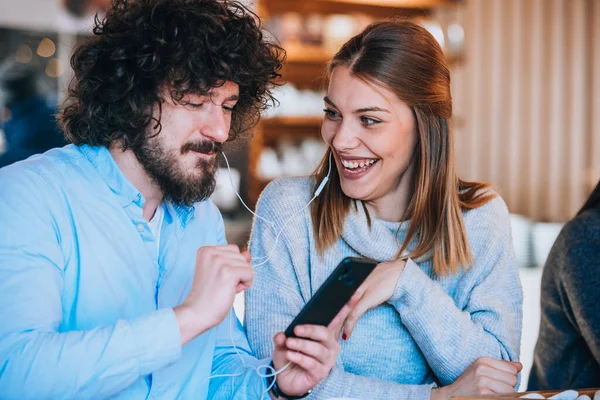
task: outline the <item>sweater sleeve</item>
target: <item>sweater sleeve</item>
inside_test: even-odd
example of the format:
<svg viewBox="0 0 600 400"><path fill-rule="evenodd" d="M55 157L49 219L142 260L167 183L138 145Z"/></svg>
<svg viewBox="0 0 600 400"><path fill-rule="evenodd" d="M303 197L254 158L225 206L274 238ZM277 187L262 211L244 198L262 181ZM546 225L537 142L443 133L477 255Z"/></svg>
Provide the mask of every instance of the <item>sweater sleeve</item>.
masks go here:
<svg viewBox="0 0 600 400"><path fill-rule="evenodd" d="M600 244L600 233L597 228L600 224L600 211L592 210L580 215L568 223L561 232L553 246L543 270L541 293L541 317L539 333L534 354L534 360L529 378L528 390L547 390L568 387L578 388L595 386L598 381L600 366L600 315L597 310L600 299L600 273L600 260L597 255Z"/></svg>
<svg viewBox="0 0 600 400"><path fill-rule="evenodd" d="M289 190L276 182L265 189L257 206L257 213L266 220L274 224L275 229L262 219L255 219L250 241L250 251L256 259L255 266L255 278L252 286L246 293L245 323L248 339L255 356L259 358L269 357L273 350L273 335L285 329L310 298L310 283L308 278L309 264L309 253L308 226L306 222L307 212L290 222L277 240L277 233L289 217L307 203L292 205L288 204L280 200L285 197L280 191ZM345 371L339 358L338 363L327 378L316 387L309 398L320 399L335 397L350 397L356 399L383 399L388 398L418 400L429 400L432 385L403 385L393 382L355 375ZM276 243L276 247L268 261L264 262Z"/></svg>
<svg viewBox="0 0 600 400"><path fill-rule="evenodd" d="M413 261L409 260L399 280L394 294L389 302L394 306L436 375L443 385L452 384L477 358L486 356L504 360L518 360L520 347L522 319L522 291L510 233L509 216L502 199L496 198L486 205L487 210L480 210L477 216L478 225L468 233L475 262L463 276L470 283L466 286L469 291L464 306L459 307L438 282L427 274Z"/></svg>
<svg viewBox="0 0 600 400"><path fill-rule="evenodd" d="M593 240L582 238L578 241L572 241L566 251L565 262L561 265L562 281L566 298L562 307L572 320L573 324L580 334L597 364L600 365L600 316L598 312L598 304L600 304L600 264L597 251L600 247L600 242L597 237Z"/></svg>

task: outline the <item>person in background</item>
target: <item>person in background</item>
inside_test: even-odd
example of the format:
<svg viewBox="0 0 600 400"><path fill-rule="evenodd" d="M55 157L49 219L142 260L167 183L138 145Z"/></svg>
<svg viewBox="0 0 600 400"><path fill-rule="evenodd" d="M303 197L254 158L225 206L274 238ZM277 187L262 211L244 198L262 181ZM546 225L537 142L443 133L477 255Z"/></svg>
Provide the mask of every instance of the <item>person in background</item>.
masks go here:
<svg viewBox="0 0 600 400"><path fill-rule="evenodd" d="M254 278L249 254L226 242L221 214L208 199L215 187L216 156L226 141L231 141L249 129L272 99L270 91L281 69L282 49L263 40L257 17L238 2L210 0L117 0L95 28L93 36L75 50L71 62L75 74L59 119L72 144L0 169L0 395L4 399L263 399L266 395L268 364L280 371L274 382L282 394L303 395L329 374L339 350L339 331L350 306L345 307L330 327L303 325L299 340L290 343L281 332L274 336L274 352L260 361L252 356L243 330L232 309L235 294L250 287Z"/></svg>
<svg viewBox="0 0 600 400"><path fill-rule="evenodd" d="M1 127L5 137L6 152L0 155L0 168L13 163L27 158L35 154L42 153L52 148L64 146L66 141L56 119L57 110L49 106L38 87L38 77L39 71L32 65L19 63L10 59L0 65L0 96L6 109L4 113L8 117Z"/></svg>
<svg viewBox="0 0 600 400"><path fill-rule="evenodd" d="M600 388L600 181L576 217L565 225L554 244L543 270L541 290L541 318L539 334L534 353L534 360L528 383L528 390L554 390L592 388Z"/></svg>
<svg viewBox="0 0 600 400"><path fill-rule="evenodd" d="M60 3L66 10L75 16L79 18L83 18L88 15L93 14L100 12L104 13L110 8L111 4L111 0L61 0Z"/></svg>
<svg viewBox="0 0 600 400"><path fill-rule="evenodd" d="M257 214L274 224L275 230L262 219L255 219L250 242L250 253L259 258L273 251L271 258L256 270L255 283L246 293L245 322L250 345L258 356L268 355L274 349L270 339L275 332L285 329L341 260L348 256L372 258L380 263L354 296L358 303L345 323L342 349L334 370L312 393L313 398L344 397L364 399L446 399L454 395L513 393L518 380L522 314L522 292L512 244L508 210L502 199L485 184L461 181L456 175L451 127L452 106L449 69L440 45L423 27L409 21L375 23L347 42L329 63L329 84L324 102L324 117L320 134L330 147L313 177L275 180L264 190L257 205ZM331 168L330 180L315 201L275 237L290 215L306 205Z"/></svg>

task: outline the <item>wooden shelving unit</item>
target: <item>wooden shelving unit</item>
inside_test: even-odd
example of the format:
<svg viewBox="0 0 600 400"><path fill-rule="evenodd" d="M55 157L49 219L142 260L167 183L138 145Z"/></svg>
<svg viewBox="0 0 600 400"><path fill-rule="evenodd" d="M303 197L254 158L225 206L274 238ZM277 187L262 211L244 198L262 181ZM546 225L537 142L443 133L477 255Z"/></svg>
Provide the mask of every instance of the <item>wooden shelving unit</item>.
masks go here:
<svg viewBox="0 0 600 400"><path fill-rule="evenodd" d="M248 192L249 201L254 206L258 197L269 181L260 178L256 172L260 155L265 147L275 147L282 138L302 140L303 138L312 137L318 138L320 134L320 129L322 118L309 116L306 117L298 116L285 117L263 118L255 130L253 139L250 142L249 169Z"/></svg>
<svg viewBox="0 0 600 400"><path fill-rule="evenodd" d="M339 14L362 13L374 16L378 19L382 19L397 16L404 16L409 17L420 16L428 14L432 8L444 1L438 0L299 0L260 0L259 5L263 8L258 10L265 18L269 15L280 14L291 11L297 12L301 14L319 13L324 14Z"/></svg>
<svg viewBox="0 0 600 400"><path fill-rule="evenodd" d="M424 17L431 14L434 8L457 0L294 0L258 0L257 11L264 23L272 17L294 11L302 15L319 14L323 15L344 14L365 14L377 20L399 17ZM260 178L256 172L260 156L265 146L275 147L281 138L292 138L300 140L307 137L320 137L321 116L287 116L285 117L263 118L255 129L253 138L250 142L248 188L249 203L254 206L260 194L268 182ZM319 46L309 45L294 42L282 44L287 54L282 73L284 82L290 83L299 89L321 90L325 88L326 80L325 74L327 62L334 56L333 51Z"/></svg>
<svg viewBox="0 0 600 400"><path fill-rule="evenodd" d="M264 118L262 121L266 127L309 127L309 128L320 125L322 118L314 116L286 116L284 117Z"/></svg>

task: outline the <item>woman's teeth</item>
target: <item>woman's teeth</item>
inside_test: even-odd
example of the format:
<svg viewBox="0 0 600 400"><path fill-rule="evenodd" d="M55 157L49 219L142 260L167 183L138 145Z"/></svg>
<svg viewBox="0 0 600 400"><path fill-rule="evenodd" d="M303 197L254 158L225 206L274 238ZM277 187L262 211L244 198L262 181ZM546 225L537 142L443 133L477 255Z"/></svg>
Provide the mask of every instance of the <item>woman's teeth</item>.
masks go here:
<svg viewBox="0 0 600 400"><path fill-rule="evenodd" d="M342 163L344 167L348 170L352 172L361 172L365 170L375 163L378 159L370 159L372 160L350 161L342 160Z"/></svg>

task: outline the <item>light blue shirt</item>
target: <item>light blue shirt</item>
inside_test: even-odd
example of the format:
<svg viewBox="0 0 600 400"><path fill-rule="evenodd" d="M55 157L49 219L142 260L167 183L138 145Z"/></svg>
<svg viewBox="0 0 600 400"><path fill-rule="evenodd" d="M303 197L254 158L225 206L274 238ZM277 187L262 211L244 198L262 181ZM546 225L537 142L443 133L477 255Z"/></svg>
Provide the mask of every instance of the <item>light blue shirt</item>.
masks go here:
<svg viewBox="0 0 600 400"><path fill-rule="evenodd" d="M225 243L223 220L217 208L208 200L188 207L165 203L158 262L154 237L142 213L143 196L125 177L105 147L77 146L69 145L9 166L0 170L0 399L84 399L88 398L157 399L260 399L265 383L250 369L235 379L229 377L207 380L210 375L239 373L245 370L230 338L230 321L234 340L246 363L256 366L269 362L252 358L242 327L233 313L220 325L182 346L178 325L172 309L183 301L190 292L197 248Z"/></svg>

